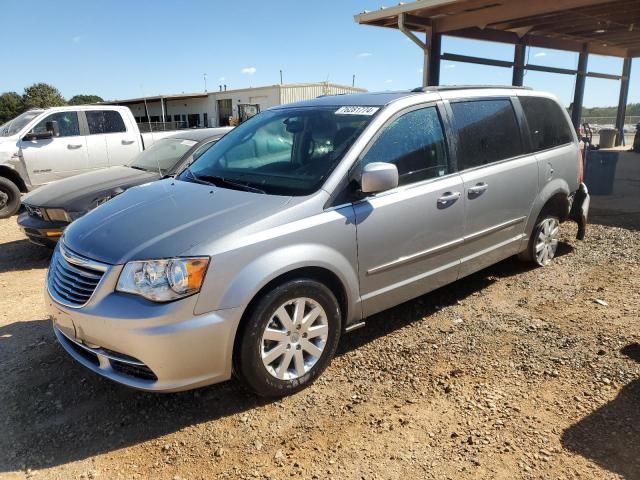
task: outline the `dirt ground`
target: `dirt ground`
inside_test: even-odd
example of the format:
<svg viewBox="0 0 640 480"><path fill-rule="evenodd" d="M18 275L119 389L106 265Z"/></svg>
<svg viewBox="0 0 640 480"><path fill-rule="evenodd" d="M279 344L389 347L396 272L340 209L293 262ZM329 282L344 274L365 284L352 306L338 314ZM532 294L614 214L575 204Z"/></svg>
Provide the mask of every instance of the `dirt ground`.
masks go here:
<svg viewBox="0 0 640 480"><path fill-rule="evenodd" d="M98 377L70 359L56 343L43 307L42 292L49 252L27 242L12 219L0 221L0 478L104 479L157 478L161 479L258 478L358 479L613 478L640 479L640 231L593 225L586 242L575 242L573 225L562 226L565 242L553 267L532 270L512 259L370 319L366 327L343 337L339 354L316 385L292 397L269 403L244 392L234 381L186 393L163 395L139 393Z"/></svg>

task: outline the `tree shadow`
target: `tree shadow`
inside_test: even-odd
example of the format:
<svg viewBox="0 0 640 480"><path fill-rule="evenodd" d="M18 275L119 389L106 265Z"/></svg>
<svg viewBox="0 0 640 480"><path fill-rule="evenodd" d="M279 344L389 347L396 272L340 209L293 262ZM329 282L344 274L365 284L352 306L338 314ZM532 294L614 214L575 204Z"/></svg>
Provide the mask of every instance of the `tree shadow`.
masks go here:
<svg viewBox="0 0 640 480"><path fill-rule="evenodd" d="M48 266L52 253L51 249L33 244L26 239L22 239L0 244L0 273L29 270L32 269L45 268Z"/></svg>
<svg viewBox="0 0 640 480"><path fill-rule="evenodd" d="M38 469L60 465L145 442L196 424L213 421L267 404L271 401L259 398L245 391L235 380L192 391L165 395L141 392L119 385L92 373L70 358L56 342L49 320L18 321L0 328L0 377L4 383L0 394L0 404L4 413L0 417L0 426L4 432L0 437L0 472L19 470L26 467ZM418 298L371 317L367 321L367 327L343 337L338 354L342 355L432 314L445 306L452 305L485 288L499 279L519 274L532 268L514 259L508 259L491 267Z"/></svg>
<svg viewBox="0 0 640 480"><path fill-rule="evenodd" d="M635 380L622 388L616 398L568 428L562 433L561 442L563 447L588 459L608 470L629 480L635 480L640 478L640 380ZM640 346L637 342L622 348L621 353L640 363Z"/></svg>

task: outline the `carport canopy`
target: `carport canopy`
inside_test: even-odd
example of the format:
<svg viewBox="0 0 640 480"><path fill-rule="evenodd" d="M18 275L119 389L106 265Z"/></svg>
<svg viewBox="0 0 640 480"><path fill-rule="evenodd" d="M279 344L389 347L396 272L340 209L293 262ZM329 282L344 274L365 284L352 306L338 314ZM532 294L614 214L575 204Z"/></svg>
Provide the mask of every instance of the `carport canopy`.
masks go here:
<svg viewBox="0 0 640 480"><path fill-rule="evenodd" d="M632 58L640 56L640 1L636 0L420 0L370 12L364 12L354 17L359 24L399 29L424 51L423 86L439 86L440 60L446 60L513 68L513 85L522 86L525 69L559 74L574 75L576 79L572 115L574 125L577 129L580 124L586 76L621 81L616 127L620 131L624 126ZM441 52L442 35L514 44L514 61L497 60ZM528 46L579 52L578 69L525 64L526 50ZM587 71L588 53L624 58L622 74L616 74ZM418 37L415 32L425 32L425 40Z"/></svg>

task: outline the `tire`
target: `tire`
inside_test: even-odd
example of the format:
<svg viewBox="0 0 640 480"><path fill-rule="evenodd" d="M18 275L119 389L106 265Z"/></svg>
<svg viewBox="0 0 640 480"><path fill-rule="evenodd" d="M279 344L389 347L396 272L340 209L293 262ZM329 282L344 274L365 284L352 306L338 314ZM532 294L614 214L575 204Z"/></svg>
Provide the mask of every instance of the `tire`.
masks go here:
<svg viewBox="0 0 640 480"><path fill-rule="evenodd" d="M560 223L558 217L550 214L543 213L539 217L528 243L527 248L517 256L522 260L531 263L540 267L545 267L550 265L555 256L557 250L559 227Z"/></svg>
<svg viewBox="0 0 640 480"><path fill-rule="evenodd" d="M259 299L250 311L238 334L234 354L234 371L237 378L248 388L261 397L280 397L296 393L313 383L329 364L337 348L342 327L342 321L339 305L331 290L321 283L310 279L297 279L279 285ZM296 315L300 310L304 314ZM302 322L305 317L308 323Z"/></svg>
<svg viewBox="0 0 640 480"><path fill-rule="evenodd" d="M20 208L21 202L21 194L19 188L10 180L0 176L0 219L8 218L17 213Z"/></svg>

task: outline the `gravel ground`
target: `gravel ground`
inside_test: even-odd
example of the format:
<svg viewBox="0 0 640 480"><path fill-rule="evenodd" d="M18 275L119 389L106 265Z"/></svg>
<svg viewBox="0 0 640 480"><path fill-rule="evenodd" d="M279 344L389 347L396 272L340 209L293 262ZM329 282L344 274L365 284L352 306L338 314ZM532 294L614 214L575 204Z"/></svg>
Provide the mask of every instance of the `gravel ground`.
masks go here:
<svg viewBox="0 0 640 480"><path fill-rule="evenodd" d="M366 327L343 337L338 357L314 386L292 397L267 403L246 393L234 382L169 396L140 393L103 380L72 361L56 343L42 303L42 289L49 252L28 243L15 226L15 219L0 220L0 478L158 478L162 479L249 478L385 479L540 478L640 478L640 231L591 225L587 242L575 242L573 225L563 226L562 254L549 269L530 269L512 259L370 319Z"/></svg>

